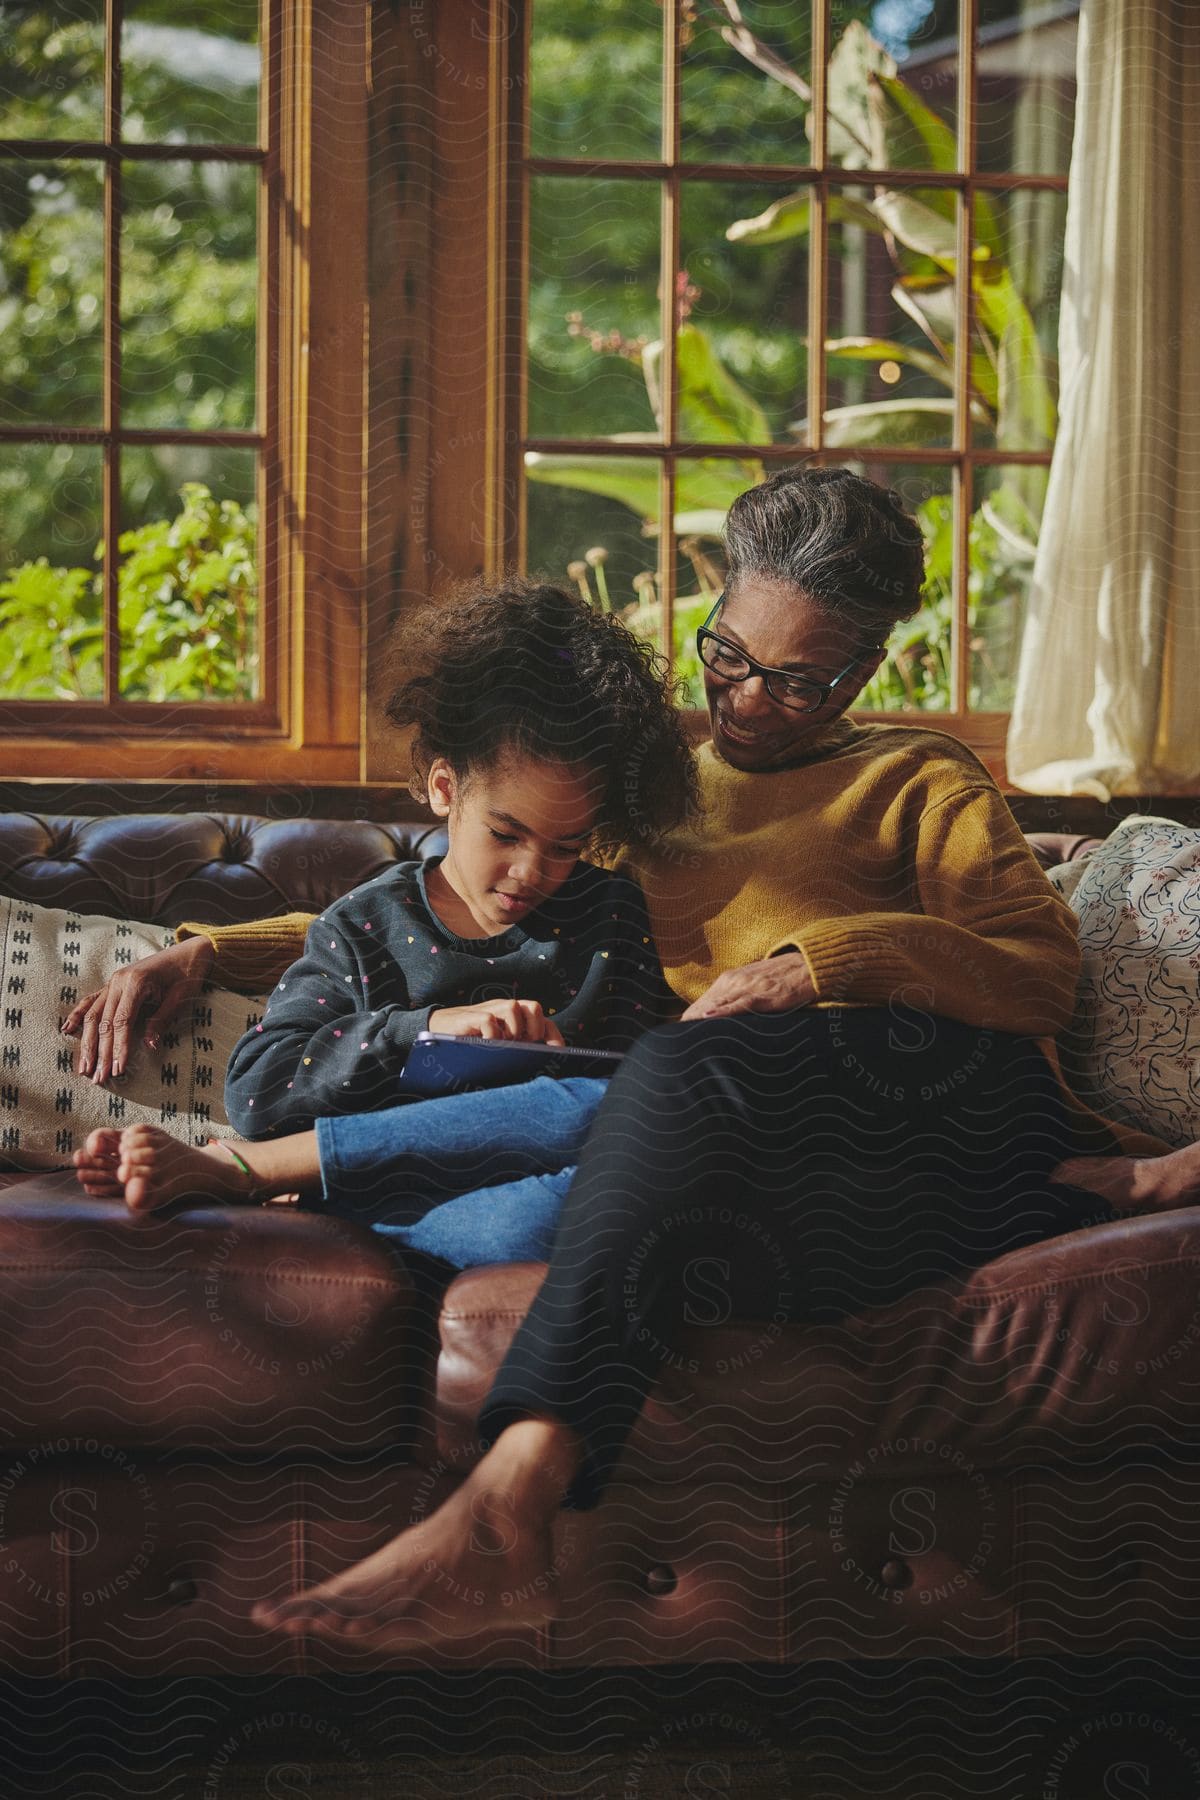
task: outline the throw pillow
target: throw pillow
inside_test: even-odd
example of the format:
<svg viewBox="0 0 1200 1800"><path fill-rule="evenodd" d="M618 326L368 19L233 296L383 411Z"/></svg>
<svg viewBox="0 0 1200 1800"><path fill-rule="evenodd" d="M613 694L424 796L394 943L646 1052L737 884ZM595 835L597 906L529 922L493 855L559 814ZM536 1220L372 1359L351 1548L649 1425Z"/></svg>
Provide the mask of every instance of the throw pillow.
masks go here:
<svg viewBox="0 0 1200 1800"><path fill-rule="evenodd" d="M62 1037L60 1025L81 996L98 988L121 965L131 963L173 941L172 933L159 926L77 914L0 897L0 988L4 1027L0 1037L0 1162L19 1169L65 1168L92 1128L150 1122L193 1144L235 1135L223 1107L224 1070L235 1043L260 1019L262 1001L209 988L161 1036L161 1050L152 1053L136 1038L128 1074L101 1087L77 1074L79 1039Z"/></svg>
<svg viewBox="0 0 1200 1800"><path fill-rule="evenodd" d="M1181 1146L1200 1138L1200 832L1163 818L1129 817L1087 858L1073 884L1056 882L1078 916L1083 965L1073 1026L1060 1042L1066 1073L1082 1099L1099 1111Z"/></svg>

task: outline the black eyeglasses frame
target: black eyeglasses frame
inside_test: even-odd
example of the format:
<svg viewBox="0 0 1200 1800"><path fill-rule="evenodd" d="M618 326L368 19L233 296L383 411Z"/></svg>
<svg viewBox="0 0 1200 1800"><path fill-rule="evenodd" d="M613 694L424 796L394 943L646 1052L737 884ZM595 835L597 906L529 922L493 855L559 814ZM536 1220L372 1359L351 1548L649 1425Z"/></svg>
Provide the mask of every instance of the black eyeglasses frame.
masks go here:
<svg viewBox="0 0 1200 1800"><path fill-rule="evenodd" d="M720 680L740 683L757 675L762 679L767 693L774 702L792 711L815 712L827 705L835 688L869 656L875 654L885 646L875 645L861 649L850 663L827 683L819 683L792 670L785 670L760 664L742 649L708 628L725 601L724 589L696 634L697 653L703 666L709 669ZM712 667L705 659L703 646L707 640L719 644L746 665L744 673L734 675ZM812 705L783 698L772 686L772 676L790 682L800 682L820 696Z"/></svg>

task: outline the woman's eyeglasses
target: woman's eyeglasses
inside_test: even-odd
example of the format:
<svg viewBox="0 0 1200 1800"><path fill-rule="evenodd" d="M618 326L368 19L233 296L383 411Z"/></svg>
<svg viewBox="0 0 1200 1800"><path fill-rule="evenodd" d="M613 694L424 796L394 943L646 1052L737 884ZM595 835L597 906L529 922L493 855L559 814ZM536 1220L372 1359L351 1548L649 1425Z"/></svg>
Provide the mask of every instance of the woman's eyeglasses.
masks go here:
<svg viewBox="0 0 1200 1800"><path fill-rule="evenodd" d="M708 628L726 598L723 591L696 636L697 651L703 664L722 679L740 683L754 676L762 677L767 694L779 704L796 711L811 712L824 706L837 686L880 646L859 650L852 661L839 673L826 682L785 670L770 668L755 661L740 648Z"/></svg>

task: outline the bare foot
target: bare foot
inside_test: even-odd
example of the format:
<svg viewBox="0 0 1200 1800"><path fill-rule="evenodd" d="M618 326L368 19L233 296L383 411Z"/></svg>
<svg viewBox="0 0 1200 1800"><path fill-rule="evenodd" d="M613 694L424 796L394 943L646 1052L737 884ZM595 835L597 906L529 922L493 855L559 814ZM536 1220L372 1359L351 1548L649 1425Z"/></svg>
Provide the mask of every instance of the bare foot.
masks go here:
<svg viewBox="0 0 1200 1800"><path fill-rule="evenodd" d="M1077 1157L1060 1164L1053 1173L1052 1180L1095 1193L1105 1199L1114 1210L1137 1212L1174 1209L1200 1203L1200 1142L1195 1142L1161 1157Z"/></svg>
<svg viewBox="0 0 1200 1800"><path fill-rule="evenodd" d="M182 1199L245 1202L255 1197L255 1184L221 1147L192 1147L156 1127L138 1123L120 1132L106 1128L90 1133L83 1150L75 1152L76 1176L88 1193L96 1197L123 1197L131 1211L141 1214Z"/></svg>
<svg viewBox="0 0 1200 1800"><path fill-rule="evenodd" d="M124 1191L116 1173L120 1155L119 1149L121 1133L119 1129L101 1128L90 1133L84 1146L74 1152L73 1161L77 1179L89 1195L100 1198L121 1197Z"/></svg>
<svg viewBox="0 0 1200 1800"><path fill-rule="evenodd" d="M510 1427L467 1480L426 1520L409 1527L376 1553L320 1585L276 1603L259 1602L251 1613L256 1624L294 1634L306 1631L366 1644L377 1650L402 1651L492 1630L542 1625L558 1614L557 1566L551 1525L564 1491L579 1462L578 1442L567 1426L532 1418Z"/></svg>

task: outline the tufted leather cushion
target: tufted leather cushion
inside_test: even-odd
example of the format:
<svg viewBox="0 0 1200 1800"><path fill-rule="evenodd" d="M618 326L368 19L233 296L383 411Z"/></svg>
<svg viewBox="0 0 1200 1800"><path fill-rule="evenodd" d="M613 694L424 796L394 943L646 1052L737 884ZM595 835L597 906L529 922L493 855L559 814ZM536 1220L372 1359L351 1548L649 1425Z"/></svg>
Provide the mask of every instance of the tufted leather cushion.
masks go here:
<svg viewBox="0 0 1200 1800"><path fill-rule="evenodd" d="M207 1208L136 1218L119 1202L89 1200L68 1172L29 1178L0 1193L0 1438L9 1443L37 1443L68 1432L115 1445L197 1446L275 1452L302 1447L351 1454L401 1443L409 1427L422 1315L413 1278L369 1230L317 1213L284 1207Z"/></svg>
<svg viewBox="0 0 1200 1800"><path fill-rule="evenodd" d="M0 815L0 890L48 906L174 925L187 918L225 924L298 910L318 912L331 901L404 859L445 849L444 830L424 824L381 825L363 821L273 820L250 815L193 813L100 818L22 813Z"/></svg>
<svg viewBox="0 0 1200 1800"><path fill-rule="evenodd" d="M0 816L0 891L45 905L174 925L187 918L225 924L297 911L316 911L399 860L445 851L445 829L424 823L381 825L365 821L265 818L250 814L204 813L124 815L106 818L9 812ZM1101 840L1075 835L1036 833L1027 838L1044 869L1081 856Z"/></svg>
<svg viewBox="0 0 1200 1800"><path fill-rule="evenodd" d="M623 1472L640 1480L837 1481L857 1464L873 1480L923 1473L953 1476L968 1464L1002 1468L1069 1456L1073 1463L1170 1446L1172 1455L1200 1456L1200 1389L1193 1375L1200 1339L1194 1292L1200 1267L1200 1211L1184 1210L1102 1225L1012 1252L961 1280L929 1287L893 1305L831 1327L745 1325L689 1334L680 1344L679 1363L665 1369L627 1451ZM543 1264L465 1271L449 1287L442 1306L436 1407L440 1455L459 1469L479 1454L474 1425L484 1397L543 1276Z"/></svg>
<svg viewBox="0 0 1200 1800"><path fill-rule="evenodd" d="M1085 857L1104 840L1093 836L1036 832L1026 834L1027 841L1043 869L1047 870Z"/></svg>

